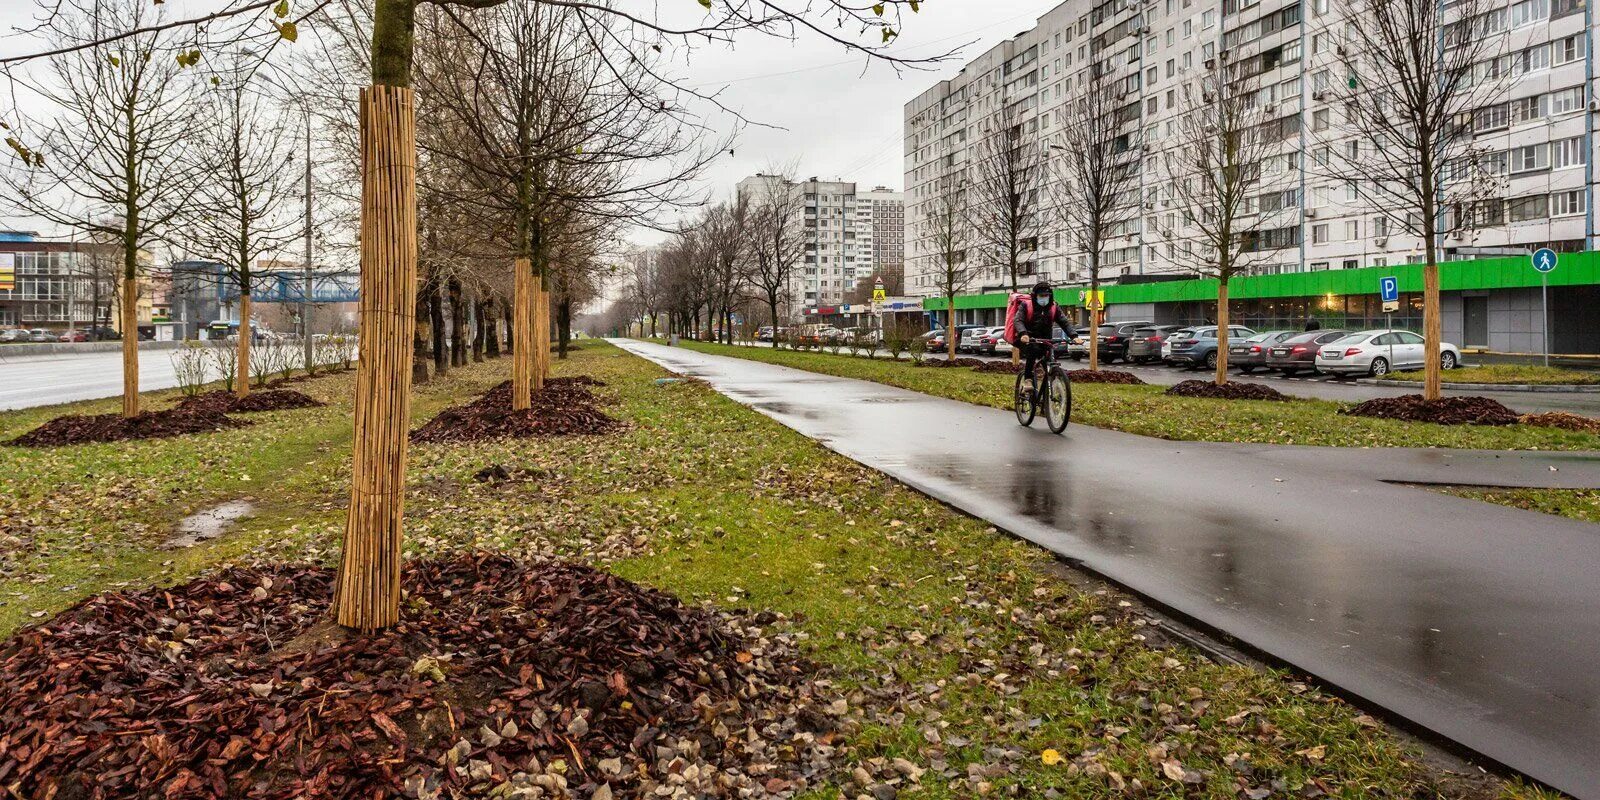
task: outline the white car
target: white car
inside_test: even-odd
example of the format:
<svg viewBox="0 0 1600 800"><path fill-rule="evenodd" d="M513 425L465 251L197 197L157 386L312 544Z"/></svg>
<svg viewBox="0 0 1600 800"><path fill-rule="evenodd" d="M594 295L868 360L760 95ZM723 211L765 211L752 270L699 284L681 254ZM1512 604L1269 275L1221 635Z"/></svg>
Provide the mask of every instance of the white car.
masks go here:
<svg viewBox="0 0 1600 800"><path fill-rule="evenodd" d="M1369 330L1351 334L1326 345L1318 351L1315 362L1318 370L1336 374L1364 374L1380 377L1393 371L1418 370L1425 367L1424 337L1410 331L1400 330ZM1443 369L1453 369L1461 364L1460 351L1454 344L1441 343L1440 364Z"/></svg>

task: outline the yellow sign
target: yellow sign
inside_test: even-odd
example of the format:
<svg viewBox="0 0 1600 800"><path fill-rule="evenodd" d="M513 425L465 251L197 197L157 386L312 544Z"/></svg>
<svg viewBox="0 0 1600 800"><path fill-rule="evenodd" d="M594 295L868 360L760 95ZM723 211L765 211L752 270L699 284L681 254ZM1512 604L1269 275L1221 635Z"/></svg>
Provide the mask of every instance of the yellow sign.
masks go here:
<svg viewBox="0 0 1600 800"><path fill-rule="evenodd" d="M9 291L15 289L15 256L11 253L0 254L0 291Z"/></svg>
<svg viewBox="0 0 1600 800"><path fill-rule="evenodd" d="M879 303L886 301L887 297L886 291L880 287L874 289L872 296L872 302Z"/></svg>
<svg viewBox="0 0 1600 800"><path fill-rule="evenodd" d="M1092 292L1085 290L1080 292L1079 301L1087 310L1094 311L1102 311L1105 307L1105 291L1100 291Z"/></svg>

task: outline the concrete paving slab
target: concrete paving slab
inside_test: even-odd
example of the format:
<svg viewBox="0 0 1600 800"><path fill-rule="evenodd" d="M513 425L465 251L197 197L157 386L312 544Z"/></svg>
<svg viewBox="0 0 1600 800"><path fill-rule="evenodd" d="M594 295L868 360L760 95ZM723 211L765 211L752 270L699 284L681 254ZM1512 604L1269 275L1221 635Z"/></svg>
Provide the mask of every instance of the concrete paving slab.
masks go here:
<svg viewBox="0 0 1600 800"><path fill-rule="evenodd" d="M1600 796L1600 526L1445 495L1391 481L1594 486L1596 454L1515 454L1397 450L1345 450L1172 442L1074 425L1062 436L1018 426L1009 413L876 384L638 342L621 346L678 372L704 379L719 391L848 456L1043 547L1431 731L1581 798Z"/></svg>

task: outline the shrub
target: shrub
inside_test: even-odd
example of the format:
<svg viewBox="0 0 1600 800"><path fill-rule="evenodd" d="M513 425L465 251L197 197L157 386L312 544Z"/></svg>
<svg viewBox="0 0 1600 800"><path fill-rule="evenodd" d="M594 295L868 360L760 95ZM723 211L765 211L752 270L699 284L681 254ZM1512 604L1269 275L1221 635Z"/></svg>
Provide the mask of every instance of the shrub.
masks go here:
<svg viewBox="0 0 1600 800"><path fill-rule="evenodd" d="M238 372L237 343L229 338L211 340L206 344L212 362L216 368L224 389L228 391L234 391Z"/></svg>
<svg viewBox="0 0 1600 800"><path fill-rule="evenodd" d="M206 381L211 361L204 343L193 340L186 340L171 356L175 375L182 393L191 397L199 395Z"/></svg>

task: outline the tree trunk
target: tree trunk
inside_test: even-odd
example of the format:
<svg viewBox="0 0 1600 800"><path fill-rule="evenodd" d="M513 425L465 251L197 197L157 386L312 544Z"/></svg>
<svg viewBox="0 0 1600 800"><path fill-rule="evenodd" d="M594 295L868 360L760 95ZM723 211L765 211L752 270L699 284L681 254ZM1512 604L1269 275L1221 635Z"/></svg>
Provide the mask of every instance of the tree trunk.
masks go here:
<svg viewBox="0 0 1600 800"><path fill-rule="evenodd" d="M138 291L136 270L130 267L125 271L121 295L123 390L122 404L124 417L133 418L140 414L137 314Z"/></svg>
<svg viewBox="0 0 1600 800"><path fill-rule="evenodd" d="M1229 278L1225 275L1219 279L1217 307L1217 360L1214 381L1217 386L1225 385L1227 381L1230 313L1229 296Z"/></svg>
<svg viewBox="0 0 1600 800"><path fill-rule="evenodd" d="M336 622L365 632L393 626L399 618L404 488L410 420L410 346L415 326L415 295L417 279L414 94L408 87L413 0L378 0L373 38L373 66L375 85L360 92L362 191L360 243L362 352L359 360L354 407L354 450L351 495L334 604Z"/></svg>
<svg viewBox="0 0 1600 800"><path fill-rule="evenodd" d="M535 292L534 285L536 279L530 258L517 258L515 264L512 329L513 379L513 409L520 411L530 410L535 370L533 337Z"/></svg>
<svg viewBox="0 0 1600 800"><path fill-rule="evenodd" d="M428 382L431 374L428 366L427 323L425 319L417 323L414 316L411 339L412 379L414 384L424 384ZM424 284L416 284L413 300L413 309L425 309L427 304Z"/></svg>
<svg viewBox="0 0 1600 800"><path fill-rule="evenodd" d="M514 341L515 337L514 314L513 308L506 299L502 298L500 305L504 330L504 341L503 355L515 355Z"/></svg>
<svg viewBox="0 0 1600 800"><path fill-rule="evenodd" d="M535 391L542 390L549 375L551 342L550 329L551 320L550 295L542 277L534 283L536 301L535 310L535 362L534 385Z"/></svg>
<svg viewBox="0 0 1600 800"><path fill-rule="evenodd" d="M248 277L241 289L239 305L240 323L237 346L237 373L239 377L235 386L235 396L243 399L249 395L251 378L250 361L250 352L252 332L250 323L251 301L248 284Z"/></svg>
<svg viewBox="0 0 1600 800"><path fill-rule="evenodd" d="M467 324L467 314L461 285L458 279L452 277L448 283L448 290L451 319L451 366L460 367L467 365L469 328Z"/></svg>
<svg viewBox="0 0 1600 800"><path fill-rule="evenodd" d="M449 365L443 304L443 284L437 280L429 280L428 285L428 308L430 323L431 352L435 376L443 376L449 371Z"/></svg>
<svg viewBox="0 0 1600 800"><path fill-rule="evenodd" d="M947 359L953 361L957 356L957 337L955 307L955 296L952 294L947 297L946 311L947 309L946 339Z"/></svg>
<svg viewBox="0 0 1600 800"><path fill-rule="evenodd" d="M566 360L568 356L568 347L571 337L571 300L564 295L558 307L556 317L558 336L557 346L560 360Z"/></svg>
<svg viewBox="0 0 1600 800"><path fill-rule="evenodd" d="M483 323L485 330L485 341L486 357L492 359L500 358L501 352L497 311L497 305L493 300L484 302Z"/></svg>
<svg viewBox="0 0 1600 800"><path fill-rule="evenodd" d="M482 363L485 358L484 352L487 339L486 334L486 319L484 314L485 304L482 300L475 300L472 307L473 311L473 332L472 359L474 363Z"/></svg>
<svg viewBox="0 0 1600 800"><path fill-rule="evenodd" d="M1098 255L1091 252L1091 272L1090 293L1085 301L1085 305L1089 310L1089 318L1088 369L1092 371L1099 371L1099 362L1098 329L1100 325L1100 317L1101 311L1097 308L1099 293L1098 266Z"/></svg>

